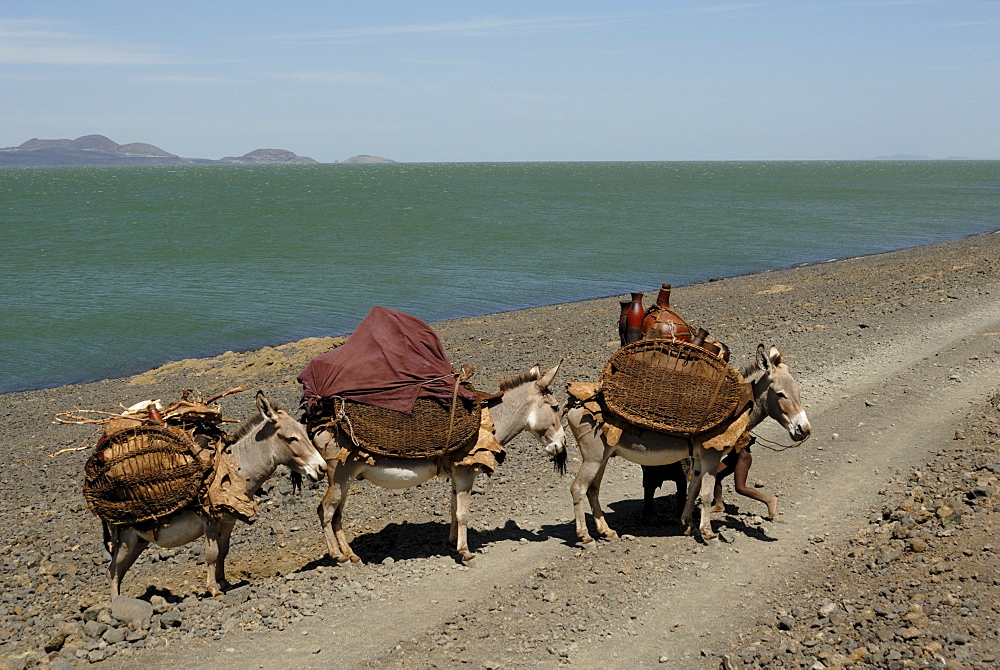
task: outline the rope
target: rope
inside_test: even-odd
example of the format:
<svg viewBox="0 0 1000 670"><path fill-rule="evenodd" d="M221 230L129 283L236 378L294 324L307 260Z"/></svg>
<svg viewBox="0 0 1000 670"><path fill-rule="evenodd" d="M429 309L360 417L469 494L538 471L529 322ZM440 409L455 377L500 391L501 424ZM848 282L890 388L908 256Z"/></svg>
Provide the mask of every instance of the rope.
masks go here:
<svg viewBox="0 0 1000 670"><path fill-rule="evenodd" d="M712 395L705 408L697 425L697 428L694 432L695 435L701 433L711 411L714 407L715 403L723 384L726 379L726 374L723 372L719 374L717 383Z"/></svg>
<svg viewBox="0 0 1000 670"><path fill-rule="evenodd" d="M443 452L447 452L449 448L453 431L458 391L461 383L467 381L471 375L467 375L464 367L459 375L453 372L451 376L455 378L451 407L448 431L443 449Z"/></svg>
<svg viewBox="0 0 1000 670"><path fill-rule="evenodd" d="M352 422L346 411L347 404L342 397L340 399L340 406L338 414L336 418L336 423L338 424L342 421L346 422L348 430L346 431L351 440L352 444L357 447L361 445L355 436Z"/></svg>
<svg viewBox="0 0 1000 670"><path fill-rule="evenodd" d="M759 441L761 446L770 450L778 452L800 447L811 437L811 433L802 440L793 444L786 445L761 437L751 431L751 436L757 441ZM769 444L775 446L769 446Z"/></svg>

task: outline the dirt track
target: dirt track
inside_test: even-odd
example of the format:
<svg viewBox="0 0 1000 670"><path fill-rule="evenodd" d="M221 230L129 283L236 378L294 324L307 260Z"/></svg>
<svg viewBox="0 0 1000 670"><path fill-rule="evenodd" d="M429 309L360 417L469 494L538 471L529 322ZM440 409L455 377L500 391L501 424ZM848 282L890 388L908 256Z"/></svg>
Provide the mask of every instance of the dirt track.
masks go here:
<svg viewBox="0 0 1000 670"><path fill-rule="evenodd" d="M802 448L776 453L757 448L750 480L780 496L780 524L763 521L761 504L727 494L728 511L715 521L731 542L705 548L674 526L642 524L640 468L620 461L610 463L602 492L610 523L624 538L584 551L575 542L568 488L579 459L571 443L570 476L557 478L536 446L521 437L511 445L509 459L473 500L470 545L481 552L472 568L462 567L447 551L447 482L437 481L396 494L359 483L347 506L347 529L366 565L337 566L325 559L314 508L322 491L314 487L297 499L278 481L265 493L262 520L238 531L229 572L238 589L220 600L197 596L204 575L194 550L148 554L126 579L125 593L151 600L158 595L179 625L163 627L159 612L139 639L100 643L110 628L122 628L112 619L96 638L74 633L52 654L52 664L167 667L508 667L556 665L688 668L763 667L989 667L990 650L998 647L996 571L953 583L932 580L940 563L994 556L981 539L997 528L996 446L989 439L999 416L986 399L1000 384L1000 233L942 245L674 289L673 303L681 314L748 357L758 341L777 344L802 382L814 435ZM4 434L16 436L4 457L0 522L10 532L0 625L11 666L47 661L41 647L61 628L109 619L98 528L79 496L81 456L44 456L83 437L69 428L43 424L51 414L77 406L107 408L153 396L168 399L190 384L211 392L237 382L263 386L289 406L298 400L294 377L308 358L330 347L327 341L167 365L138 378L4 396ZM558 381L594 379L615 346L615 298L435 324L453 361L478 366L477 386L486 389L535 362L548 366L565 357ZM984 460L958 469L956 477L985 498L949 526L922 521L903 531L889 501L945 487L953 453L974 443L955 439L957 431L987 435L977 446ZM903 618L890 605L909 588L915 603L975 591L980 597L956 625L931 612L919 636L868 640L866 626L850 624L870 605L878 622ZM874 551L900 553L870 569L851 565ZM23 481L16 466L49 473L47 482ZM837 608L816 628L814 608L833 603ZM881 575L897 580L874 592L863 585ZM236 413L249 411L249 398L226 404ZM906 548L915 538L928 545L918 555ZM760 432L787 443L772 423Z"/></svg>

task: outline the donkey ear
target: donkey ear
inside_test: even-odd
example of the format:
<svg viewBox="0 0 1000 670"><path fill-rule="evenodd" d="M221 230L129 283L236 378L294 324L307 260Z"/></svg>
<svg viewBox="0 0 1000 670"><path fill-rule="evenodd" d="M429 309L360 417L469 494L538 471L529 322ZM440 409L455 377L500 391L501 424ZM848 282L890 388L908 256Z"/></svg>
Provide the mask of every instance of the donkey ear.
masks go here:
<svg viewBox="0 0 1000 670"><path fill-rule="evenodd" d="M777 348L772 345L769 352L768 357L772 365L776 367L783 364L783 359L781 354Z"/></svg>
<svg viewBox="0 0 1000 670"><path fill-rule="evenodd" d="M528 372L528 376L532 379L537 380L540 376L540 365L534 365Z"/></svg>
<svg viewBox="0 0 1000 670"><path fill-rule="evenodd" d="M545 389L549 387L554 379L562 362L560 359L560 362L546 373L543 377L535 382L540 389Z"/></svg>
<svg viewBox="0 0 1000 670"><path fill-rule="evenodd" d="M762 343L757 346L756 355L759 367L765 371L770 372L771 368L771 364L765 349L765 347Z"/></svg>
<svg viewBox="0 0 1000 670"><path fill-rule="evenodd" d="M262 390L258 390L255 396L256 404L261 415L267 420L273 423L277 423L277 417L274 408L268 399L267 399Z"/></svg>

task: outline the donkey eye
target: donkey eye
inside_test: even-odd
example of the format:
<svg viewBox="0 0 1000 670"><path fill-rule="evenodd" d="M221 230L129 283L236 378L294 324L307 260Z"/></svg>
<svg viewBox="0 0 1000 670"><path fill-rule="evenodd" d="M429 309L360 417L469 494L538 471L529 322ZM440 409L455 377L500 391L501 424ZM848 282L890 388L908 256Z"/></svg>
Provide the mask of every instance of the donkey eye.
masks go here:
<svg viewBox="0 0 1000 670"><path fill-rule="evenodd" d="M785 392L781 391L777 391L776 393L777 397L784 399L787 398L787 394Z"/></svg>

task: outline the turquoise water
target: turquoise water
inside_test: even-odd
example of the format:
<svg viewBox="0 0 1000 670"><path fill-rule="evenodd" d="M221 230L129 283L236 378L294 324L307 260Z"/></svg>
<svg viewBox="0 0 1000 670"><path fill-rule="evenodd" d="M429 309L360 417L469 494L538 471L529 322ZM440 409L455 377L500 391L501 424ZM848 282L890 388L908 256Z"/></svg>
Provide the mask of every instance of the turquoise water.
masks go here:
<svg viewBox="0 0 1000 670"><path fill-rule="evenodd" d="M0 392L105 378L140 371L170 360L350 332L375 304L404 310L430 321L651 289L666 281L678 286L708 279L936 242L1000 228L1000 161L824 162L528 163L100 168L0 168L0 296Z"/></svg>

